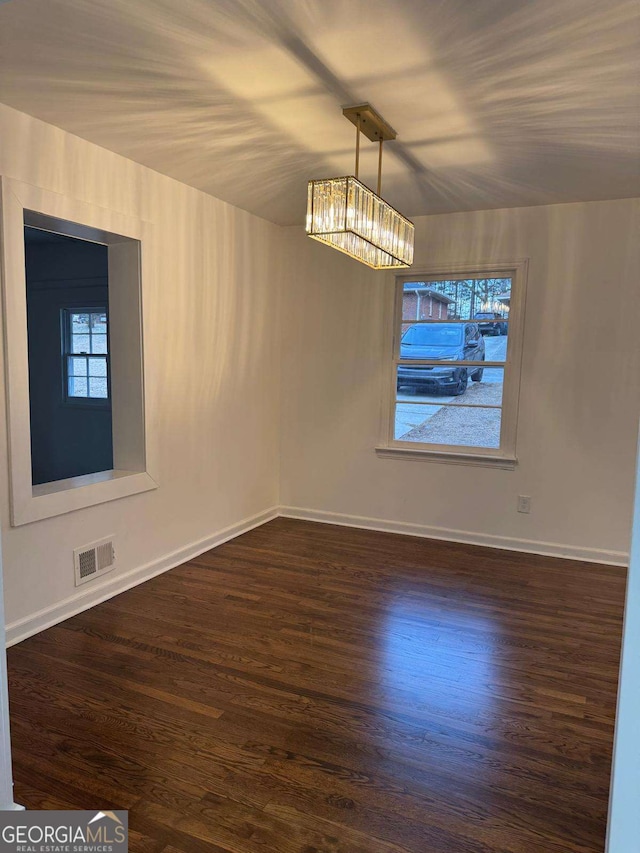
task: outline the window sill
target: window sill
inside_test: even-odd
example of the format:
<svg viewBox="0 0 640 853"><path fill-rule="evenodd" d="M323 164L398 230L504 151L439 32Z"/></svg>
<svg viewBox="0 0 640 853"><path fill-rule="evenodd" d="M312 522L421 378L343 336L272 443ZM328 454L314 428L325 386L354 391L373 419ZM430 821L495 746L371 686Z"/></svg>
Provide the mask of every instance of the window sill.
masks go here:
<svg viewBox="0 0 640 853"><path fill-rule="evenodd" d="M31 490L31 495L17 505L13 505L12 518L12 526L18 526L139 493L145 492L157 488L157 484L148 473L122 470L111 470L33 486Z"/></svg>
<svg viewBox="0 0 640 853"><path fill-rule="evenodd" d="M382 458L393 458L407 460L414 460L497 468L512 470L518 465L516 456L467 452L452 452L404 447L384 446L379 446L375 448L376 455Z"/></svg>

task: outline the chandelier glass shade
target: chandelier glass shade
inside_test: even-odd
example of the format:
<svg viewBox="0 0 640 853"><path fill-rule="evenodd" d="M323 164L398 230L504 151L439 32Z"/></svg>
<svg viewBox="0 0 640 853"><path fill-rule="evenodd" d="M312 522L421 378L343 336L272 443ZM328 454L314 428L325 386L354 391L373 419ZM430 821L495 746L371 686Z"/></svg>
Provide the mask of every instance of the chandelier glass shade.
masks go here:
<svg viewBox="0 0 640 853"><path fill-rule="evenodd" d="M374 269L408 268L413 262L414 236L414 225L384 200L354 177L343 177L309 181L306 230L308 235L331 246Z"/></svg>
<svg viewBox="0 0 640 853"><path fill-rule="evenodd" d="M356 127L355 176L338 177L309 181L306 226L308 236L331 246L374 269L404 268L412 265L414 248L414 225L381 197L382 163L382 148L384 140L395 140L396 133L369 103L344 108L343 113ZM360 133L379 143L378 176L377 194L359 181Z"/></svg>

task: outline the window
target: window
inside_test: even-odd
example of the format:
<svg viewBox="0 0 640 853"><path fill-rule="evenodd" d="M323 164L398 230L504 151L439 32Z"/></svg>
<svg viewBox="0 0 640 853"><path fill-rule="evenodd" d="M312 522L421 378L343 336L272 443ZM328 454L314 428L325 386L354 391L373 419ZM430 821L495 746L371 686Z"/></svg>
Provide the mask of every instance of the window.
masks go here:
<svg viewBox="0 0 640 853"><path fill-rule="evenodd" d="M397 279L392 366L392 401L387 442L378 450L443 456L454 461L472 458L488 464L492 461L510 467L515 461L515 446L526 264L518 263L509 267L451 272L445 275L402 276ZM440 307L436 317L414 321L408 297L422 290L434 292Z"/></svg>
<svg viewBox="0 0 640 853"><path fill-rule="evenodd" d="M108 374L108 328L106 308L77 309L63 309L62 314L65 374L65 399L69 401L82 400L105 404L109 399Z"/></svg>

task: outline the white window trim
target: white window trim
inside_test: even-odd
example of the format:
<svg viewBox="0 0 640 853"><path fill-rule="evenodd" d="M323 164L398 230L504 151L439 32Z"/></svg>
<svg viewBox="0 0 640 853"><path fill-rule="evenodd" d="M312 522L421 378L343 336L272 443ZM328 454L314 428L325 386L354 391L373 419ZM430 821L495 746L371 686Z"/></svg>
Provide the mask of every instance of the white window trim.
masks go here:
<svg viewBox="0 0 640 853"><path fill-rule="evenodd" d="M392 295L385 312L385 337L390 340L385 371L385 386L381 411L380 442L374 451L382 458L431 461L512 469L517 466L517 427L521 374L528 265L528 258L514 261L485 261L475 264L441 265L416 269L409 275L394 276ZM420 444L415 442L405 442L395 439L395 409L397 374L395 360L399 347L397 318L402 310L402 289L399 284L408 281L484 277L489 275L496 278L509 276L512 280L511 309L509 313L509 342L505 367L501 429L501 449L457 447L453 445Z"/></svg>
<svg viewBox="0 0 640 853"><path fill-rule="evenodd" d="M157 484L152 475L153 463L148 457L143 371L142 328L142 267L146 281L150 275L152 228L150 224L109 209L89 204L3 176L1 180L1 264L4 316L4 339L11 510L11 525L17 526L157 488ZM32 485L24 231L26 210L30 225L38 226L38 216L59 221L61 232L107 245L109 250L110 290L113 278L118 290L116 301L123 306L122 323L131 325L119 364L112 358L112 375L119 370L129 378L112 394L114 447L114 469L36 486ZM131 305L125 312L122 294L130 294Z"/></svg>

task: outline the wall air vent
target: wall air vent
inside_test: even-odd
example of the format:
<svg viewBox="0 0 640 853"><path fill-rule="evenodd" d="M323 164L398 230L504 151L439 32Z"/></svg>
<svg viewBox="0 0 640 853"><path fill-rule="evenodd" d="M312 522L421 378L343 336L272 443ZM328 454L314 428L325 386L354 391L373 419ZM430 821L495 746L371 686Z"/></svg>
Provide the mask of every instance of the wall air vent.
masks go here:
<svg viewBox="0 0 640 853"><path fill-rule="evenodd" d="M99 541L74 550L75 586L80 585L115 568L115 552L112 536Z"/></svg>

